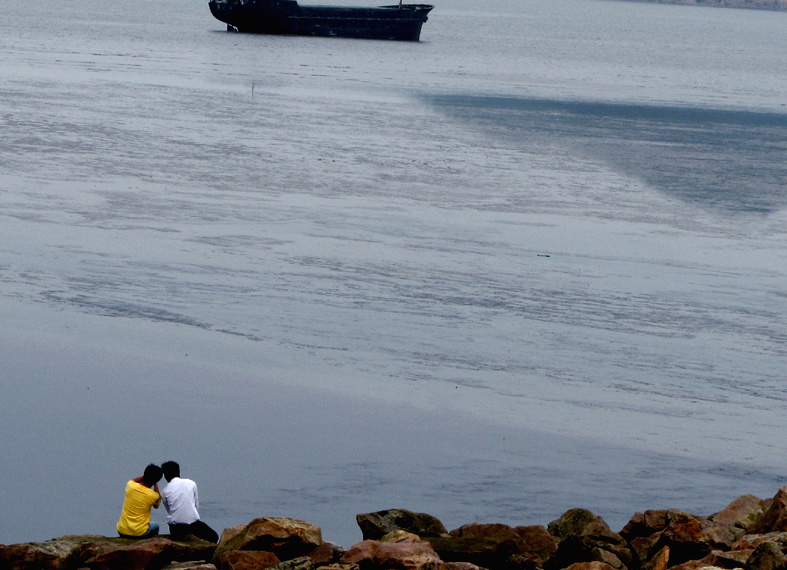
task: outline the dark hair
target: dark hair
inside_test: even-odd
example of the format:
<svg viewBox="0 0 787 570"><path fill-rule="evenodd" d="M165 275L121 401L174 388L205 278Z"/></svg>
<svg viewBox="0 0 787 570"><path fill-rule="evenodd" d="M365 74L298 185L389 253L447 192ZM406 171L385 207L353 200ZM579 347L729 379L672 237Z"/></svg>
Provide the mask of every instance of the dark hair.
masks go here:
<svg viewBox="0 0 787 570"><path fill-rule="evenodd" d="M179 464L173 461L168 461L163 463L161 467L163 472L164 476L168 482L172 479L176 477L180 477L180 469Z"/></svg>
<svg viewBox="0 0 787 570"><path fill-rule="evenodd" d="M157 483L161 478L163 473L161 467L154 464L149 464L144 471L142 482L145 486L151 487Z"/></svg>

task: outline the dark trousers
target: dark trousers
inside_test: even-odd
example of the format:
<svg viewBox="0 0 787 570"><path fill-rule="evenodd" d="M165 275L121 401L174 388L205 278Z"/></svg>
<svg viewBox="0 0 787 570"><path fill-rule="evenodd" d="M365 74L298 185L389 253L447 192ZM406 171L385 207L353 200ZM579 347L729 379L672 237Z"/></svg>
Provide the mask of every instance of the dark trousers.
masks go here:
<svg viewBox="0 0 787 570"><path fill-rule="evenodd" d="M218 534L210 527L202 521L197 521L190 524L169 524L170 536L176 539L186 537L187 535L191 535L206 541L213 543L218 543Z"/></svg>

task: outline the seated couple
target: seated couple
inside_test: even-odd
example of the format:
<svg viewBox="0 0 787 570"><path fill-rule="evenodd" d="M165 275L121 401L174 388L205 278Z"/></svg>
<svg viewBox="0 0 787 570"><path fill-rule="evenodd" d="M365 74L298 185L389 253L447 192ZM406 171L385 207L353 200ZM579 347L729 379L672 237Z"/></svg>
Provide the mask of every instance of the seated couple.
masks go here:
<svg viewBox="0 0 787 570"><path fill-rule="evenodd" d="M127 482L125 490L125 497L120 518L117 524L117 531L121 537L140 539L159 535L159 524L151 521L151 508L158 508L162 500L167 511L167 520L171 538L181 538L187 535L192 535L210 542L218 543L218 534L201 520L198 511L199 505L197 487L194 481L180 477L180 467L175 461L168 461L159 466L151 464L146 467L143 475ZM159 493L158 482L163 475L168 485Z"/></svg>

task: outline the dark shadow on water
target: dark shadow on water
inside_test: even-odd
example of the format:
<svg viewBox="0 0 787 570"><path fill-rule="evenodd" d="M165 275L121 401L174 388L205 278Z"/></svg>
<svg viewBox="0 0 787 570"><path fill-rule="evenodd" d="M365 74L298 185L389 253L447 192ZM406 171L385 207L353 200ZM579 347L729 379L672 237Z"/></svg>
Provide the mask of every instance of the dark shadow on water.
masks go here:
<svg viewBox="0 0 787 570"><path fill-rule="evenodd" d="M570 101L470 95L434 95L423 97L426 101L448 114L477 125L492 133L529 145L557 145L606 163L616 172L637 178L654 188L688 203L730 214L770 213L787 207L787 114L734 110L583 101Z"/></svg>

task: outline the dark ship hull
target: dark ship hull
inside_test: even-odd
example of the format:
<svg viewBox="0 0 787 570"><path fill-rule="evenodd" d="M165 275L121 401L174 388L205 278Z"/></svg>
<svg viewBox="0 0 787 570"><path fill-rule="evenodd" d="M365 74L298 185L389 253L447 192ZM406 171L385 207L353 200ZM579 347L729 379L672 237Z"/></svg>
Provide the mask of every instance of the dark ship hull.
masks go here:
<svg viewBox="0 0 787 570"><path fill-rule="evenodd" d="M419 41L421 28L433 6L422 4L410 4L374 7L300 6L295 0L209 0L209 7L214 17L227 24L228 30L256 33L333 36L374 39Z"/></svg>

